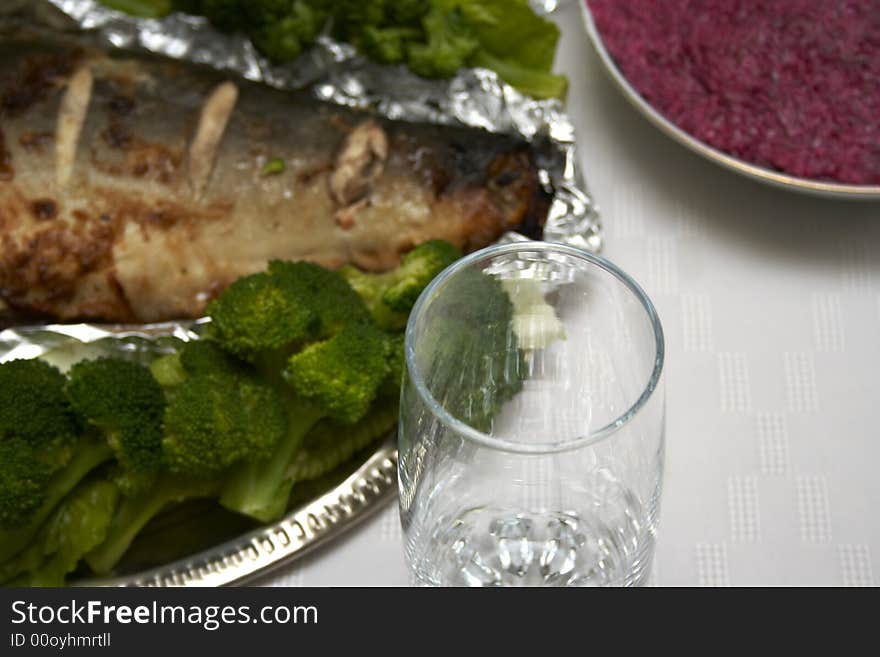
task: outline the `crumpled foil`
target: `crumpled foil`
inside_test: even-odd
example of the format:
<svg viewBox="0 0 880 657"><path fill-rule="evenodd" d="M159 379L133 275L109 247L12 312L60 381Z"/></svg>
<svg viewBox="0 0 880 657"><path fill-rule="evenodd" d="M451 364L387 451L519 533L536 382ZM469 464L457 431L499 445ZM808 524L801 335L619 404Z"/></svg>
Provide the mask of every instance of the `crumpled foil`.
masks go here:
<svg viewBox="0 0 880 657"><path fill-rule="evenodd" d="M0 14L26 11L33 19L58 29L89 30L114 47L154 53L238 73L245 78L285 89L309 88L317 98L331 103L371 110L392 119L461 125L521 136L533 143L542 182L553 197L544 231L544 240L567 243L596 253L602 248L602 234L598 211L585 186L576 161L574 129L559 100L534 100L501 81L494 72L483 69L465 69L450 80L428 80L418 77L403 66L378 65L359 55L352 46L321 36L316 46L292 63L276 67L260 55L245 36L219 33L203 18L177 13L159 20L137 18L106 8L95 0L4 0ZM561 0L537 0L534 4L541 13L552 12ZM522 238L514 233L505 237L507 241Z"/></svg>
<svg viewBox="0 0 880 657"><path fill-rule="evenodd" d="M147 366L160 355L173 352L180 342L198 339L202 329L211 320L203 319L140 325L57 324L50 325L14 326L0 331L0 362L39 357L66 372L76 361L107 356L122 358Z"/></svg>
<svg viewBox="0 0 880 657"><path fill-rule="evenodd" d="M234 72L248 79L284 89L309 89L317 98L332 103L374 111L392 119L466 126L521 136L533 144L541 180L553 197L543 234L544 240L565 243L594 252L602 250L602 231L598 210L587 190L577 164L574 129L560 101L530 99L502 81L492 70L467 68L448 80L427 80L414 75L406 67L378 65L359 55L352 46L322 36L315 47L290 64L277 67L261 56L245 36L220 33L203 18L178 13L159 20L137 18L106 8L95 0L1 0L0 18L22 17L57 30L88 30L113 47L152 53ZM108 349L136 354L140 350L150 351L149 340L158 336L191 337L194 323L174 323L134 327L81 324L8 329L0 334L0 360L38 356L72 341L89 345L107 344ZM533 6L542 13L549 13L566 0L534 0ZM524 236L511 232L502 237L501 242L525 240ZM106 338L123 338L115 347Z"/></svg>
<svg viewBox="0 0 880 657"><path fill-rule="evenodd" d="M323 36L315 47L288 66L274 66L258 54L246 37L218 33L202 18L178 14L159 20L137 19L105 8L94 0L0 0L0 18L22 15L58 30L91 30L111 46L154 53L238 73L245 78L285 89L309 87L316 97L329 102L375 111L392 119L462 125L521 136L533 142L542 182L553 197L544 231L544 240L565 243L597 253L603 246L599 214L577 168L574 129L559 100L532 100L501 81L495 73L484 69L464 70L448 81L424 80L402 67L380 66L358 55L352 47ZM58 324L10 327L0 331L0 362L39 357L65 371L79 360L104 356L120 357L146 365L162 354L172 352L180 341L196 340L209 319L141 325ZM532 0L535 9L547 14L567 0ZM527 239L516 233L507 233L500 241L507 242ZM3 322L0 301L0 329Z"/></svg>

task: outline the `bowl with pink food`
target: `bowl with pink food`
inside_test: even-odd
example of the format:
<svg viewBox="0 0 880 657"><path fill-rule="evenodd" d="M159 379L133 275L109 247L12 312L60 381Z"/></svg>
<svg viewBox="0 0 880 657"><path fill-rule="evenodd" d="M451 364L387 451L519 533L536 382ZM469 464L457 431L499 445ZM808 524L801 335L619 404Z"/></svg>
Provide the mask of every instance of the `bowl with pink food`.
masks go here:
<svg viewBox="0 0 880 657"><path fill-rule="evenodd" d="M661 3L650 0L581 0L587 32L605 69L630 102L658 128L693 151L733 171L782 188L838 198L880 199L880 17L872 0L816 2L812 0L757 0L746 4L735 0L673 0Z"/></svg>

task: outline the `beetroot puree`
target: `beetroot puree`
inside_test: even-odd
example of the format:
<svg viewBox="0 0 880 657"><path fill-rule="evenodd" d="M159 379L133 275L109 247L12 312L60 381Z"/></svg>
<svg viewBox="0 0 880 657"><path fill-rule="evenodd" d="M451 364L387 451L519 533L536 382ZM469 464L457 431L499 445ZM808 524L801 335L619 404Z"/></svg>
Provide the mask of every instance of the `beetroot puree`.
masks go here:
<svg viewBox="0 0 880 657"><path fill-rule="evenodd" d="M858 184L880 184L880 0L587 0L600 35L626 78L649 103L682 129L706 143L746 161L802 177Z"/></svg>

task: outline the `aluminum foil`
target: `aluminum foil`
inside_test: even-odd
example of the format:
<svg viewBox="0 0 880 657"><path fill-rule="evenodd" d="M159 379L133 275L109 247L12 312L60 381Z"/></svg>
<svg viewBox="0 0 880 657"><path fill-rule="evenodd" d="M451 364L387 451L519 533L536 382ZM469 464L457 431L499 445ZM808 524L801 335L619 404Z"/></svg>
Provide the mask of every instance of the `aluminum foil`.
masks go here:
<svg viewBox="0 0 880 657"><path fill-rule="evenodd" d="M379 65L357 54L353 47L322 36L315 47L290 64L277 67L261 56L245 36L224 34L214 29L205 19L178 13L159 20L135 18L106 8L95 0L4 0L0 13L27 12L31 18L56 29L91 30L110 46L154 53L238 73L248 79L287 89L309 88L315 96L327 102L371 110L392 119L461 125L521 136L534 144L542 182L553 197L544 232L544 240L567 243L596 253L602 248L602 234L598 211L584 183L577 164L574 129L559 100L533 100L503 82L494 72L484 69L465 69L450 80L427 80L414 75L406 67ZM540 0L534 4L539 11L552 12L560 0Z"/></svg>
<svg viewBox="0 0 880 657"><path fill-rule="evenodd" d="M329 102L371 110L393 119L461 125L521 136L533 143L543 184L553 197L544 232L545 240L562 242L595 252L602 248L599 214L577 168L574 129L559 100L539 101L526 97L485 69L464 70L448 81L424 80L402 67L379 66L359 56L352 47L322 36L317 45L291 65L273 66L258 54L246 38L218 33L202 18L176 14L161 20L137 19L105 8L94 0L0 0L0 17L25 15L29 20L61 30L90 30L111 46L154 53L234 72L248 79L287 89L309 88L316 97ZM237 537L198 554L146 571L92 584L179 585L219 585L245 581L308 552L359 521L396 494L396 452L392 440L380 446L342 482L274 524ZM197 338L207 319L134 326L90 324L15 326L0 331L0 361L40 357L64 370L81 359L112 355L147 364L183 341ZM562 0L535 0L536 9L550 13ZM501 241L525 240L524 236L509 232Z"/></svg>
<svg viewBox="0 0 880 657"><path fill-rule="evenodd" d="M171 352L182 341L197 339L207 319L190 321L169 322L146 325L130 325L63 324L22 326L13 326L0 332L0 362L40 357L65 371L78 360L103 356L121 357L147 365L159 355Z"/></svg>

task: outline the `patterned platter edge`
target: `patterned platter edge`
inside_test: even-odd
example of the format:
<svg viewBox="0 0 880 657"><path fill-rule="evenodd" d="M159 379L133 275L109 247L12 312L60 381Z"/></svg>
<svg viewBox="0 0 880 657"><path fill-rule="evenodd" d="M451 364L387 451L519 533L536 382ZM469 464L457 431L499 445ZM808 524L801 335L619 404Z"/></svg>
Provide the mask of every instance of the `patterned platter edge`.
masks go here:
<svg viewBox="0 0 880 657"><path fill-rule="evenodd" d="M243 584L301 557L344 532L369 516L397 494L397 454L394 438L389 438L354 472L335 488L291 512L279 522L261 528L189 557L144 572L117 578L84 580L75 584L79 586L210 587Z"/></svg>

